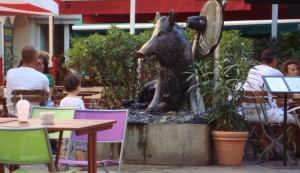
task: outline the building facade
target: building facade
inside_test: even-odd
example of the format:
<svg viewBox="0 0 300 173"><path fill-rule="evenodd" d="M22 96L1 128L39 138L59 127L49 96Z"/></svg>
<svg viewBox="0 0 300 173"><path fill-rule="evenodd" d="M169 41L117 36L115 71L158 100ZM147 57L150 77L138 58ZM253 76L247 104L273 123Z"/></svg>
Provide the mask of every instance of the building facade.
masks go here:
<svg viewBox="0 0 300 173"><path fill-rule="evenodd" d="M4 58L3 66L7 62L7 58L11 58L11 56L8 56L8 50L15 58L15 65L21 57L21 51L23 47L27 45L31 45L35 46L39 50L41 50L49 52L49 20L48 16L1 16L0 19L0 56ZM53 28L53 54L62 54L69 49L70 45L69 40L72 33L71 27L76 22L81 19L81 15L60 15L53 18L54 23ZM8 30L7 29L7 21L11 21L11 32L4 32Z"/></svg>

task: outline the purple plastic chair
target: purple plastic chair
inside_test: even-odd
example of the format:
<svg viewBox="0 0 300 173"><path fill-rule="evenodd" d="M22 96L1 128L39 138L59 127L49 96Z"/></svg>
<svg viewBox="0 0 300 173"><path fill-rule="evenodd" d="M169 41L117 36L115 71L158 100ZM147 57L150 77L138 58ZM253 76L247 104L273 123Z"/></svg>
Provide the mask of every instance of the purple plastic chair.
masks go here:
<svg viewBox="0 0 300 173"><path fill-rule="evenodd" d="M117 122L113 125L112 129L101 131L97 133L97 143L121 143L121 147L119 155L119 160L103 160L97 161L98 166L102 167L105 171L107 173L109 172L106 167L114 165L118 165L118 173L120 172L122 161L123 152L127 123L128 110L76 110L75 113L74 119L86 119L109 120L117 120ZM70 160L70 154L72 149L71 142L69 142L66 159L60 159L59 161L61 165L73 167L87 167L89 162L85 161ZM86 135L77 136L73 131L71 134L70 140L81 141L88 141L88 136Z"/></svg>

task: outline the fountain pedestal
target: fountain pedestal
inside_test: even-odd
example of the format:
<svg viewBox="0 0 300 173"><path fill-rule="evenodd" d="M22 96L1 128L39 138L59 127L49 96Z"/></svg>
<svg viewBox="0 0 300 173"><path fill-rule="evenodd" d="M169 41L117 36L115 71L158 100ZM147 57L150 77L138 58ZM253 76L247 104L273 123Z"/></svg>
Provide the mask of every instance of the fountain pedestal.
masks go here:
<svg viewBox="0 0 300 173"><path fill-rule="evenodd" d="M209 125L205 124L136 124L128 124L127 134L123 159L124 163L154 164L171 165L207 165L211 164L211 151L210 130Z"/></svg>

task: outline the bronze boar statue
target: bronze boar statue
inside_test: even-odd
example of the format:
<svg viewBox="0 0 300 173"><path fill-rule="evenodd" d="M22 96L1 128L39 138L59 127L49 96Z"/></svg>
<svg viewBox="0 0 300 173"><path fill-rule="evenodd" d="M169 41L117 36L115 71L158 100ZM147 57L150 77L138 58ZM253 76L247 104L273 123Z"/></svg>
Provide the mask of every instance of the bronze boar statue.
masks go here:
<svg viewBox="0 0 300 173"><path fill-rule="evenodd" d="M200 105L199 93L195 87L191 87L197 83L195 79L188 79L190 75L185 72L194 72L194 60L190 44L185 35L184 31L174 21L174 13L172 9L168 16L162 16L157 12L155 17L156 23L152 36L149 41L145 43L137 53L137 57L145 61L152 59L159 62L158 73L158 77L155 92L153 98L146 111L149 112L159 112L178 111L183 105L186 100L189 100L192 109L195 114L202 114L205 110Z"/></svg>

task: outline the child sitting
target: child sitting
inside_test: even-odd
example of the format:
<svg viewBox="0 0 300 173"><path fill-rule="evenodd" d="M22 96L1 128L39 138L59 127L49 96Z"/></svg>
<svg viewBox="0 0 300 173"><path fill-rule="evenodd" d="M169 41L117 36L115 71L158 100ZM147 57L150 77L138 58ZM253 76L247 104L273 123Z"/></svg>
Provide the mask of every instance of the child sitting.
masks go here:
<svg viewBox="0 0 300 173"><path fill-rule="evenodd" d="M68 92L67 96L63 98L60 102L60 108L72 108L85 109L83 100L77 97L77 96L80 92L81 86L80 78L76 75L72 74L70 75L68 75L64 80L64 87L67 92ZM87 147L85 142L80 142L70 141L72 142L72 146L74 147L76 152L76 156L77 160L84 160L84 152L86 151ZM68 140L65 140L63 143L62 152L61 156L66 156L66 152L68 145Z"/></svg>

